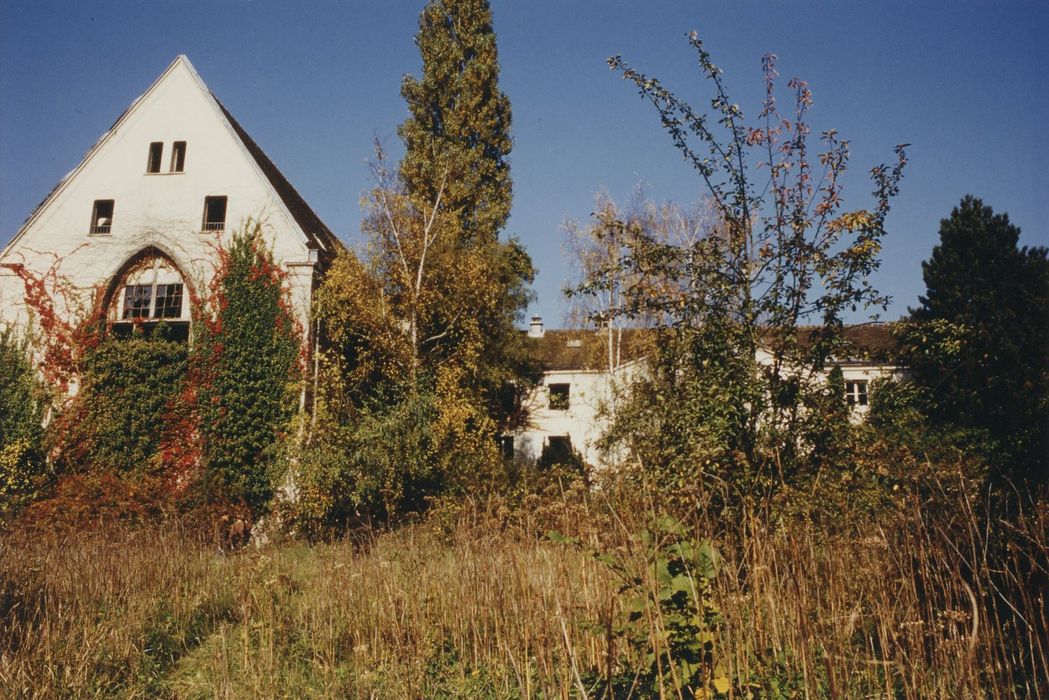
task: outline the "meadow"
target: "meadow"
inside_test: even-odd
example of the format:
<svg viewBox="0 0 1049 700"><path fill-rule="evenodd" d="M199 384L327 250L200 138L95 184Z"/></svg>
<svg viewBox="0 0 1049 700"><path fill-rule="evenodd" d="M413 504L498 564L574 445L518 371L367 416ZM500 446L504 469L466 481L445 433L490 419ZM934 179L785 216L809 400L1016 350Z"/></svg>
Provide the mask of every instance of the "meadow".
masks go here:
<svg viewBox="0 0 1049 700"><path fill-rule="evenodd" d="M434 509L427 519L390 531L361 531L330 542L289 539L228 551L175 521L131 528L114 525L76 532L6 531L0 546L0 695L7 697L243 698L314 697L388 698L677 697L1036 697L1046 692L1049 675L1046 594L1049 566L1049 507L1035 502L1004 519L988 511L984 503L959 494L950 518L929 519L919 503L902 500L899 507L862 527L781 526L755 518L725 526L698 510L686 520L661 519L645 500L574 485L511 502L497 498Z"/></svg>

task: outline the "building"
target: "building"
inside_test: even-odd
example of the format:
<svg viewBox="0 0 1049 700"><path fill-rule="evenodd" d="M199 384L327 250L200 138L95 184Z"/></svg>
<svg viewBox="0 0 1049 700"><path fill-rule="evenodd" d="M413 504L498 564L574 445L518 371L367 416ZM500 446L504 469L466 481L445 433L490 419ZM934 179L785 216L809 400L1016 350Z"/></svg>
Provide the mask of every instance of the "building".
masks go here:
<svg viewBox="0 0 1049 700"><path fill-rule="evenodd" d="M53 270L82 296L103 285L105 310L117 333L134 322L148 327L162 319L174 334L188 337L192 290L206 287L215 268L215 247L250 219L259 222L277 263L287 271L293 306L305 328L318 275L342 245L230 113L208 89L185 56L178 56L146 91L133 103L32 213L0 255L0 321L23 325L27 320L24 283L15 272L21 268L38 278ZM58 309L59 313L72 314L72 309Z"/></svg>
<svg viewBox="0 0 1049 700"><path fill-rule="evenodd" d="M586 463L599 468L615 461L615 456L604 454L599 442L609 427L617 395L645 370L645 357L651 350L652 335L639 330L624 330L612 347L618 347L618 357L608 357L607 330L545 330L541 317L533 317L527 334L531 352L541 372L538 381L525 400L528 416L527 425L504 438L504 451L526 460L537 459L547 447L562 455L570 449L576 450ZM887 324L865 324L845 328L848 356L829 359L828 368L836 366L842 370L845 396L855 421L861 420L869 410L870 385L875 379L902 376L902 369L882 360L896 344ZM772 359L760 350L756 361L768 364Z"/></svg>

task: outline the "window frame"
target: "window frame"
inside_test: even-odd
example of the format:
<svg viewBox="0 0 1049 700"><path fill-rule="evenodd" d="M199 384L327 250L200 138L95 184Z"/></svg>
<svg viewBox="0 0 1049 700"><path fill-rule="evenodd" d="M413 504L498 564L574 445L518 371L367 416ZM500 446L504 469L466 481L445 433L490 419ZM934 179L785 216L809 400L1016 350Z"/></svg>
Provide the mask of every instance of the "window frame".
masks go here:
<svg viewBox="0 0 1049 700"><path fill-rule="evenodd" d="M206 196L204 202L204 209L203 213L201 231L206 232L221 232L225 230L226 218L228 214L228 196L224 195L218 195L216 196ZM222 201L222 221L217 221L209 220L209 211L211 204Z"/></svg>
<svg viewBox="0 0 1049 700"><path fill-rule="evenodd" d="M106 235L111 234L115 210L115 200L111 199L97 199L93 201L91 218L89 230L89 235ZM100 205L108 205L109 212L107 217L103 216L99 209ZM108 218L109 223L103 224L97 223L103 218Z"/></svg>
<svg viewBox="0 0 1049 700"><path fill-rule="evenodd" d="M548 410L566 411L570 408L571 402L571 384L567 382L557 382L548 385Z"/></svg>
<svg viewBox="0 0 1049 700"><path fill-rule="evenodd" d="M163 142L151 142L148 150L146 174L161 174L161 164L163 160Z"/></svg>
<svg viewBox="0 0 1049 700"><path fill-rule="evenodd" d="M860 406L865 407L869 405L869 381L866 379L852 379L850 380L845 380L845 392L846 402L848 406L853 407Z"/></svg>
<svg viewBox="0 0 1049 700"><path fill-rule="evenodd" d="M171 155L169 167L169 173L178 174L184 173L185 169L185 163L187 148L187 141L176 141L172 143Z"/></svg>
<svg viewBox="0 0 1049 700"><path fill-rule="evenodd" d="M148 283L130 284L123 284L123 294L118 322L128 323L141 322L178 321L183 320L183 307L185 303L185 282L169 283L160 283L153 281ZM132 294L136 294L139 300L146 300L144 306L140 301L130 308L145 311L141 314L129 314L128 302L132 298ZM178 298L177 314L173 315L169 313L174 307L169 300ZM162 307L157 301L161 299L168 301ZM171 294L173 286L178 288L176 293ZM149 290L146 295L141 294L142 290ZM164 294L160 294L160 288L164 288Z"/></svg>

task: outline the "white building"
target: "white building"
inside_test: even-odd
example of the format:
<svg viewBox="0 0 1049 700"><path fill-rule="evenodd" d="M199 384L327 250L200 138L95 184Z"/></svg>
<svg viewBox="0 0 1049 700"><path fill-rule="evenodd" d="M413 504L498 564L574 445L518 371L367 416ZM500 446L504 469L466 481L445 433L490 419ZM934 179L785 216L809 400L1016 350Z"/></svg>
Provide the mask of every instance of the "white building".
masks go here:
<svg viewBox="0 0 1049 700"><path fill-rule="evenodd" d="M84 298L102 284L107 315L117 330L134 320L147 326L163 318L174 333L187 333L191 313L190 294L208 284L215 267L215 247L250 219L260 221L277 263L288 272L294 308L305 327L318 272L329 263L341 244L221 103L210 92L185 56L178 56L140 97L135 100L78 164L39 205L0 254L0 320L23 325L27 320L24 283L15 272L22 268L38 278L52 269Z"/></svg>
<svg viewBox="0 0 1049 700"><path fill-rule="evenodd" d="M583 330L545 330L540 317L533 317L528 335L532 353L542 372L540 379L524 402L529 416L527 426L505 437L504 450L508 452L512 442L514 455L524 459L536 460L546 446L559 450L575 449L589 465L600 468L614 461L599 448L601 438L609 428L615 397L644 371L646 347L642 331L623 331L619 357L612 359L616 372L610 372L605 331ZM889 327L882 324L867 324L845 328L845 336L852 351L849 357L831 358L827 367L838 366L842 371L846 400L851 408L854 422L861 420L869 410L869 390L873 380L890 376L899 378L902 373L899 367L870 359L895 345ZM770 356L759 351L758 363L770 363Z"/></svg>

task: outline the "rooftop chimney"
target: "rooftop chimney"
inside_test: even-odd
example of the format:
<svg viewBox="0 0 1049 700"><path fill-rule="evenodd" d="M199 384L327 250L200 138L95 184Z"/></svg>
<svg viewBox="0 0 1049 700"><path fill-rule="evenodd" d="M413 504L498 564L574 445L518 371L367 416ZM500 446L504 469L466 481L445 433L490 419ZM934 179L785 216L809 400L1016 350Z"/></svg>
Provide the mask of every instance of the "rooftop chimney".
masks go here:
<svg viewBox="0 0 1049 700"><path fill-rule="evenodd" d="M541 316L537 315L531 317L530 326L528 332L528 337L535 338L543 338L545 333Z"/></svg>

